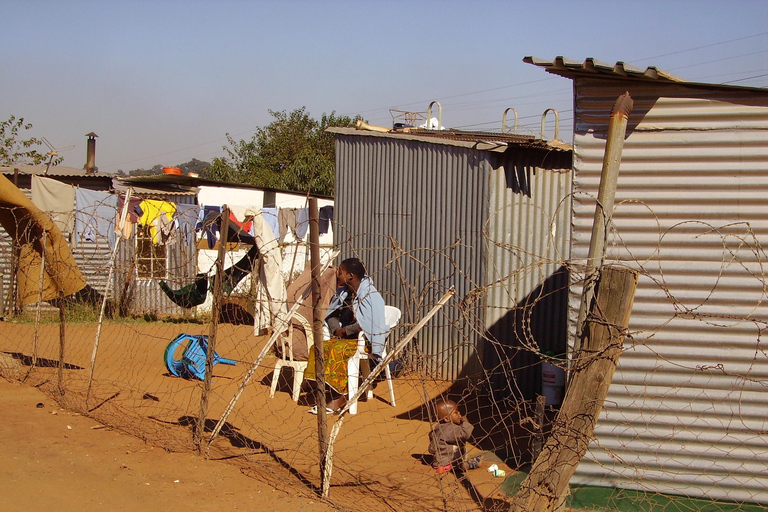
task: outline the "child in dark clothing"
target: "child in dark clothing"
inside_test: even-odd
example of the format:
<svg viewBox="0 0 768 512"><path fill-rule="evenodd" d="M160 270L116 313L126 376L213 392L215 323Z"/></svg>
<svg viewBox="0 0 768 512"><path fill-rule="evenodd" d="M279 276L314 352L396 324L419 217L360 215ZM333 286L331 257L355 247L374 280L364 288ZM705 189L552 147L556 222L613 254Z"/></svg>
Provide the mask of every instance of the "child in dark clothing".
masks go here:
<svg viewBox="0 0 768 512"><path fill-rule="evenodd" d="M433 455L432 467L440 473L444 473L456 469L464 471L479 467L480 458L465 461L465 442L470 439L474 427L467 420L459 411L456 403L450 400L440 400L436 405L438 423L430 433L429 453Z"/></svg>

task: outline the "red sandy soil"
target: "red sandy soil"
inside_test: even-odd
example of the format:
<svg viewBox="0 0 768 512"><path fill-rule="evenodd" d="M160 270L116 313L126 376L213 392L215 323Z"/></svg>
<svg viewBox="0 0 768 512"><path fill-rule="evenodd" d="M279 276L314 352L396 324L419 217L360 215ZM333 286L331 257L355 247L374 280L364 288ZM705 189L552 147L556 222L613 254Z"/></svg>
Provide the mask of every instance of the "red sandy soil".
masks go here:
<svg viewBox="0 0 768 512"><path fill-rule="evenodd" d="M169 453L163 449L153 447L136 438L102 426L91 419L59 408L55 402L33 387L0 378L0 438L0 509L6 512L55 510L60 512L115 511L153 510L158 511L210 512L255 510L328 512L336 510L321 501L298 497L246 476L235 466L223 462L206 460L193 454Z"/></svg>
<svg viewBox="0 0 768 512"><path fill-rule="evenodd" d="M425 452L430 424L417 412L424 403L441 394L449 384L404 378L396 379L397 408L388 404L384 384L376 390L377 398L360 405L360 413L347 419L335 447L331 499L336 508L318 499L313 488L319 481L316 434L318 417L307 414L307 403L294 404L284 384L274 398L268 397L274 356L263 362L229 420L231 436L221 435L213 444L209 461L191 451L190 426L182 420L198 413L200 382L171 377L163 366L163 349L179 332L208 333L207 325L150 323L103 325L90 404L84 404L95 330L95 325L67 324L64 381L67 390L62 404L73 410L91 410L91 416L139 437L101 426L96 420L63 409L52 398L58 376L54 364L35 368L25 385L0 379L0 434L3 440L0 455L0 511L56 510L61 511L146 510L211 512L236 510L315 511L344 510L477 510L508 506L499 491L500 480L483 469L472 472L462 484L452 476L439 477L418 459ZM217 365L207 417L214 424L237 389L241 378L266 341L266 337L254 337L251 326L220 325L217 352L241 362L235 366ZM36 340L40 357L52 364L58 360L59 326L44 324L36 337L33 325L0 323L0 352L30 355ZM493 461L510 471L501 461L485 458L483 468ZM490 431L476 426L478 436ZM30 366L21 365L22 374L30 371ZM137 437L152 440L150 445Z"/></svg>

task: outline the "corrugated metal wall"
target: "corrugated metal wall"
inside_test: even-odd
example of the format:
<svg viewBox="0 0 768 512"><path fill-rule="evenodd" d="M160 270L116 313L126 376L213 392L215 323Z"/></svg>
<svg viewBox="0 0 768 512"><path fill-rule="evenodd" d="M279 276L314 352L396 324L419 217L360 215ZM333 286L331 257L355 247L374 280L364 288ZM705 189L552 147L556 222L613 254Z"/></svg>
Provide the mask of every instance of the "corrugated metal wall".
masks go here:
<svg viewBox="0 0 768 512"><path fill-rule="evenodd" d="M341 250L341 258L356 256L363 261L387 303L403 310L402 323L416 323L451 285L456 287L456 297L419 333L416 344L424 359L425 370L438 377L454 379L467 370L466 365L476 364L474 347L475 339L471 326L464 321L456 304L483 281L485 252L482 230L487 215L488 195L487 188L489 165L476 151L443 145L375 138L336 136L336 199L334 230L335 242Z"/></svg>
<svg viewBox="0 0 768 512"><path fill-rule="evenodd" d="M522 298L544 282L557 266L551 260L534 271L522 270L540 255L551 255L565 249L567 239L569 207L560 204L570 191L570 173L542 171L520 157L505 161L493 153L462 147L394 138L337 135L336 154L337 169L336 178L335 243L342 249L342 257L356 256L362 259L388 303L403 309L403 323L416 323L451 285L456 287L456 296L418 335L417 346L426 370L438 378L453 379L477 373L503 355L495 349L484 355L485 337L495 339L502 345L518 347L515 330L506 330L502 321ZM563 292L559 306L560 327L562 344L565 331L566 297ZM493 298L486 298L488 282L499 280L501 275L512 277L491 291ZM529 179L524 190L516 183L519 171ZM555 232L545 218L556 219ZM570 153L564 152L567 168L570 164ZM543 230L533 226L533 222L547 225ZM553 245L552 236L561 238Z"/></svg>
<svg viewBox="0 0 768 512"><path fill-rule="evenodd" d="M569 254L571 203L571 154L559 155L561 169L546 170L539 167L540 155L518 156L511 162L492 171L490 182L490 212L487 228L488 237L487 296L485 322L489 338L500 343L484 346L483 358L485 369L497 368L492 377L493 389L502 389L512 378L524 398L531 399L541 391L540 352L548 351L564 355L567 329L568 275L565 263Z"/></svg>
<svg viewBox="0 0 768 512"><path fill-rule="evenodd" d="M577 79L574 143L573 259L577 264L586 260L610 110L617 97L628 89L634 100L618 181L614 232L609 235L607 261L623 263L641 271L630 326L634 339L627 341L596 431L597 438L572 481L722 499L768 502L766 387L768 380L768 358L760 339L768 319L765 247L768 243L768 93L673 86L639 82ZM581 285L573 285L569 315L572 334L579 306Z"/></svg>

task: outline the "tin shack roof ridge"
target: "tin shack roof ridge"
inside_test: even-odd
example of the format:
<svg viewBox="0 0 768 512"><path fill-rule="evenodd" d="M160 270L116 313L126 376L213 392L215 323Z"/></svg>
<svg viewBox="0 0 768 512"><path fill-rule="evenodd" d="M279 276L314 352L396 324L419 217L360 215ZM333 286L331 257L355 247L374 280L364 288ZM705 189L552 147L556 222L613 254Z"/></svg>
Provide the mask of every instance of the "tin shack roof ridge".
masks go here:
<svg viewBox="0 0 768 512"><path fill-rule="evenodd" d="M202 186L207 186L227 188L233 188L252 189L280 193L299 195L307 195L306 192L286 190L248 184L220 181L184 175L159 174L150 176L113 176L113 181L125 185L164 187L169 189L180 188L194 188ZM333 199L333 196L328 196L316 194L309 194L309 196L324 199Z"/></svg>
<svg viewBox="0 0 768 512"><path fill-rule="evenodd" d="M18 168L18 174L45 176L51 177L62 176L103 179L112 177L112 175L101 173L88 173L83 169L74 168L65 166L51 166L48 170L46 165L40 165L25 164L21 165L4 165L0 166L0 173L7 175L13 175Z"/></svg>
<svg viewBox="0 0 768 512"><path fill-rule="evenodd" d="M374 131L354 128L328 127L326 132L342 135L364 136L417 141L462 147L491 152L503 153L511 147L515 147L564 152L572 151L572 146L561 141L555 140L548 141L529 135L492 132L475 132L450 129L442 130L435 130L411 128L407 131L393 129L387 132Z"/></svg>
<svg viewBox="0 0 768 512"><path fill-rule="evenodd" d="M652 81L658 83L676 84L697 87L746 90L765 92L766 88L738 85L705 83L689 81L653 66L643 69L618 60L614 65L589 57L582 61L559 56L552 60L529 56L523 57L523 62L544 68L547 72L572 79L579 78L600 78L620 80L645 81Z"/></svg>

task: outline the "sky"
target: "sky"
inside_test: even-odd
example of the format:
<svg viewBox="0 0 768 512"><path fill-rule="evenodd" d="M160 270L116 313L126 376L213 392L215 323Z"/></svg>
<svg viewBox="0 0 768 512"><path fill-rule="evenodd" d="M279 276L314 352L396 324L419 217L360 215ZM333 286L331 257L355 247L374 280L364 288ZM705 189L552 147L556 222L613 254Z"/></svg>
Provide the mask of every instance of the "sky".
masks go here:
<svg viewBox="0 0 768 512"><path fill-rule="evenodd" d="M290 111L303 107L317 120L325 113L362 117L371 124L392 127L391 109L424 112L432 100L441 103L445 128L500 132L504 110L511 107L519 111L519 133L540 134L541 114L550 107L559 110L561 139L570 142L572 130L572 82L521 61L527 55L550 59L560 55L580 61L590 57L612 64L620 60L640 67L655 66L691 81L768 87L768 0L524 1L332 1L73 1L0 0L0 121L15 115L34 125L22 135L47 138L65 160L61 165L82 168L86 161L86 133L97 133L96 164L100 173L176 165L195 158L206 161L225 155L226 133L236 140L250 140L256 129L274 120L268 111ZM554 130L550 116L545 137L552 138Z"/></svg>

